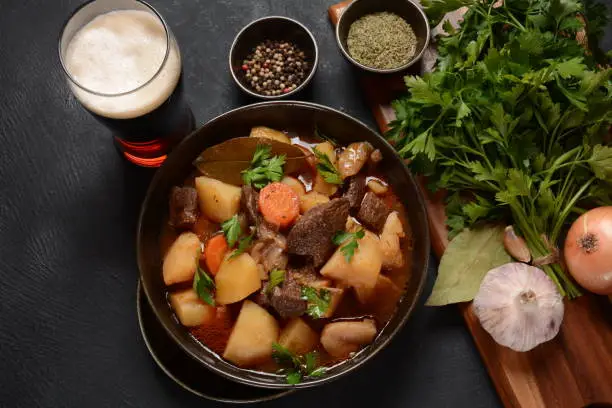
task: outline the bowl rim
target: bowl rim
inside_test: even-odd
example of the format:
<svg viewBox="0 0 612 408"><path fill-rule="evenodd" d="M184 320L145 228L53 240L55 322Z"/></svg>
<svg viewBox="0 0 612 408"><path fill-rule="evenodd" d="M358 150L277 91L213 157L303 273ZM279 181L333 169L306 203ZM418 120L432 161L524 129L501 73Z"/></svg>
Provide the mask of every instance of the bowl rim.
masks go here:
<svg viewBox="0 0 612 408"><path fill-rule="evenodd" d="M427 274L431 251L430 234L427 213L423 196L414 177L405 165L401 168L405 178L414 185L417 191L416 202L412 202L411 206L417 205L424 216L424 232L419 238L423 243L425 250L421 278L415 290L413 299L404 314L400 318L397 324L380 343L376 348L370 349L358 364L349 364L340 372L296 384L277 383L273 384L267 383L263 384L255 380L227 372L220 368L209 364L180 340L162 318L158 309L153 306L152 297L147 285L142 284L143 290L156 318L171 338L185 353L211 371L230 380L255 387L277 389L304 389L326 384L346 375L363 366L381 351L386 348L389 343L405 325L417 306L427 280ZM368 130L390 148L397 160L401 163L402 159L388 142L374 130L361 121L345 113L330 107L310 102L291 100L277 100L260 102L243 106L230 110L215 117L203 124L186 137L180 144L185 143L198 135L202 128L209 126L222 119L238 112L268 106L283 105L303 107L320 111L328 111L355 122L363 128ZM142 252L142 230L144 217L149 207L149 202L164 172L169 168L167 159L155 173L149 185L144 199L142 203L138 220L136 242L137 262L140 280L143 280L144 263L143 259L146 255ZM243 369L236 366L237 370L253 371L248 369Z"/></svg>
<svg viewBox="0 0 612 408"><path fill-rule="evenodd" d="M428 18L422 8L418 4L411 0L401 0L414 6L418 11L420 16L425 23L428 34L425 39L425 42L420 52L417 54L405 64L396 68L382 69L372 67L362 64L353 58L348 51L343 45L340 36L340 28L342 20L348 10L361 2L369 1L367 0L354 0L342 11L335 28L335 35L337 44L344 56L354 65L362 69L373 73L384 74L390 74L399 72L407 69L420 60L427 49L429 45L431 34L431 29Z"/></svg>
<svg viewBox="0 0 612 408"><path fill-rule="evenodd" d="M319 58L319 52L318 45L313 33L303 24L297 20L289 17L277 15L272 15L259 18L252 21L243 27L235 36L229 50L228 57L229 71L234 81L242 91L251 96L265 100L278 100L286 98L299 92L307 86L314 76L317 69ZM232 68L232 59L236 46L246 31L254 25L263 21L269 20L283 20L296 25L306 32L314 47L314 60L310 72L300 85L293 90L284 94L278 95L263 95L251 90L241 82Z"/></svg>

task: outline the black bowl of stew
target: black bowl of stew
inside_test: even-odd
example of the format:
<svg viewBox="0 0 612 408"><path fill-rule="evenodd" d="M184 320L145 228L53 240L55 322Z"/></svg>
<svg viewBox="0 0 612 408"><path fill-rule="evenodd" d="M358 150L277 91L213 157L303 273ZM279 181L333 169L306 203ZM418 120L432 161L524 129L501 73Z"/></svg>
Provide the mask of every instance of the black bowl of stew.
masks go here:
<svg viewBox="0 0 612 408"><path fill-rule="evenodd" d="M217 374L247 385L268 388L306 388L329 382L361 366L383 348L403 326L416 305L425 281L430 244L426 213L416 182L392 147L381 137L358 120L330 108L306 102L276 101L256 104L234 110L215 118L188 136L171 154L153 178L141 210L137 240L138 262L144 291L157 318L173 340L190 356ZM224 160L224 150L206 150L230 139L249 136L254 128L265 133L274 129L292 143L301 145L306 165L289 175L303 184L303 193L297 192L292 180L274 181L259 192L256 220L250 225L245 189L241 188L239 209L232 199L218 201L210 172L229 179L219 182L230 185L233 177L221 174L216 166L195 168L201 153L207 151L209 161ZM261 344L268 344L271 338L289 348L304 346L304 331L292 329L304 323L319 337L319 343L310 345L323 369L305 371L297 384L290 365L281 365L269 355L263 357ZM270 290L272 268L254 251L254 244L261 240L263 224L280 226L274 231L285 239L287 257L283 272L285 281ZM230 206L242 224L242 235L215 267L211 238L222 235L227 246L232 240L227 231L221 233L221 219L228 219ZM287 193L287 188L277 188L279 183L289 187L299 198L299 212L286 221L276 210L270 212L262 197L278 191ZM366 158L358 174L347 176L344 183L327 190L334 178L328 174L319 181L321 152L328 152L336 169L344 177L352 171L346 159L361 155L366 148ZM347 232L345 239L325 255L311 253L312 239L330 229L336 212L348 215L346 224L334 233L336 241L342 241L341 230ZM176 248L196 248L188 242L195 234L200 242L193 261L202 267L193 272L197 277L182 278L179 266L189 264L193 255L178 257ZM193 189L199 194L196 219L189 219L189 213L178 214L176 201ZM252 280L252 274L236 281L229 278L238 271L249 270L254 258L263 283L254 291L244 282ZM360 334L375 326L375 333L365 342L353 339L350 344L334 342L348 329ZM365 179L365 191L356 205L348 195L350 184L359 177ZM306 307L294 298L284 303L285 288L288 284L298 282ZM399 248L386 244L399 219L403 234ZM202 296L202 272L216 284L206 302ZM297 271L316 264L315 282L302 280L313 275L300 275ZM358 244L352 258L343 250L352 240ZM236 251L242 241L251 237L251 246L242 253ZM322 220L312 221L321 208L328 210ZM331 140L336 147L327 150L321 135ZM288 172L293 161L290 150L284 167ZM224 163L222 168L231 173L236 163ZM216 205L201 204L204 194ZM366 200L383 207L371 206L362 212ZM318 298L309 298L303 288L313 291ZM280 208L294 208L283 200ZM306 354L296 352L304 364ZM317 309L321 299L325 300L323 309ZM273 143L272 156L279 141L264 143ZM382 211L386 214L383 220L376 216ZM342 295L337 303L335 296L340 290ZM312 155L313 147L317 148L317 156ZM225 152L236 150L233 144ZM245 315L252 319L245 325ZM231 160L241 161L240 154ZM344 269L339 263L354 269ZM377 269L376 278L370 272ZM212 300L215 307L206 304Z"/></svg>

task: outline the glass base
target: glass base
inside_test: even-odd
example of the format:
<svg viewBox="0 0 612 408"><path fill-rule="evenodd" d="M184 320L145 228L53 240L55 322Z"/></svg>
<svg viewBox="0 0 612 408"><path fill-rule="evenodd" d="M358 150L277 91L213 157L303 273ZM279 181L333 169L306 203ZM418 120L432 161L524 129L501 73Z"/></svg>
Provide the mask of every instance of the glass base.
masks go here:
<svg viewBox="0 0 612 408"><path fill-rule="evenodd" d="M117 136L113 136L115 146L119 152L125 159L134 164L143 167L149 167L153 168L161 166L174 146L175 146L186 136L195 129L195 118L189 109L189 116L185 127L176 132L175 134L163 139L155 139L144 142L135 142L127 141Z"/></svg>

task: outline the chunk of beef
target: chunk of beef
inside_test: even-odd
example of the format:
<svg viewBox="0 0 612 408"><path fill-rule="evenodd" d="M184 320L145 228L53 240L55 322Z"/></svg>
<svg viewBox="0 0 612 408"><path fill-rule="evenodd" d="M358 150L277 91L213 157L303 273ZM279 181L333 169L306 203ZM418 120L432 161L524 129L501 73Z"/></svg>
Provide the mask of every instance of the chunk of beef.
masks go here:
<svg viewBox="0 0 612 408"><path fill-rule="evenodd" d="M301 286L291 273L287 272L285 280L281 285L274 288L273 289L269 299L272 306L282 317L296 317L302 315L306 310L307 306L307 302L301 298Z"/></svg>
<svg viewBox="0 0 612 408"><path fill-rule="evenodd" d="M198 216L198 207L197 192L195 188L191 187L182 187L174 186L171 191L169 206L170 224L176 228L182 229L191 228L196 223Z"/></svg>
<svg viewBox="0 0 612 408"><path fill-rule="evenodd" d="M266 308L270 307L270 300L266 293L266 287L264 284L264 287L259 291L249 297L252 301L256 303L260 306Z"/></svg>
<svg viewBox="0 0 612 408"><path fill-rule="evenodd" d="M285 247L278 246L278 242L272 240L259 240L252 247L250 253L253 258L257 263L262 265L266 273L268 273L274 269L284 269L287 267L288 257L284 251Z"/></svg>
<svg viewBox="0 0 612 408"><path fill-rule="evenodd" d="M362 201L357 217L358 220L369 229L379 233L383 228L388 215L391 211L384 202L384 201L371 192L367 192Z"/></svg>
<svg viewBox="0 0 612 408"><path fill-rule="evenodd" d="M294 280L303 286L307 286L314 282L318 280L319 278L313 265L309 263L307 263L300 266L296 266L290 267L287 271L287 275L290 275L292 280Z"/></svg>
<svg viewBox="0 0 612 408"><path fill-rule="evenodd" d="M332 241L333 236L338 230L343 230L349 213L350 201L346 198L338 198L314 207L306 212L296 223L289 233L287 239L288 253L305 256L311 259L315 267L319 267L328 260L335 247Z"/></svg>
<svg viewBox="0 0 612 408"><path fill-rule="evenodd" d="M241 208L244 213L246 213L249 223L253 224L257 223L259 217L258 210L258 199L259 193L250 186L242 186L241 204Z"/></svg>
<svg viewBox="0 0 612 408"><path fill-rule="evenodd" d="M356 175L349 179L348 187L346 191L343 196L349 200L351 209L355 209L358 208L365 194L366 190L366 180L365 176L361 175Z"/></svg>
<svg viewBox="0 0 612 408"><path fill-rule="evenodd" d="M259 240L264 240L277 241L278 245L286 249L286 240L284 236L279 232L278 227L269 223L262 218L261 216L257 224L256 235Z"/></svg>

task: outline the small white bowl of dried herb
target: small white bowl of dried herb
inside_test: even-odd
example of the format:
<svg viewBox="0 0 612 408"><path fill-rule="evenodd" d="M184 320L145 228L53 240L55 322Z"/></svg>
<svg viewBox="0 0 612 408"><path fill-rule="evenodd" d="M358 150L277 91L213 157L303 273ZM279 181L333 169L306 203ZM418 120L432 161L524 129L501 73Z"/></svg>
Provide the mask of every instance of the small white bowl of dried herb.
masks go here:
<svg viewBox="0 0 612 408"><path fill-rule="evenodd" d="M420 60L429 43L430 29L427 17L421 8L410 0L355 0L343 11L336 28L336 36L337 42L342 52L351 63L360 68L375 73L395 73L405 70Z"/></svg>

